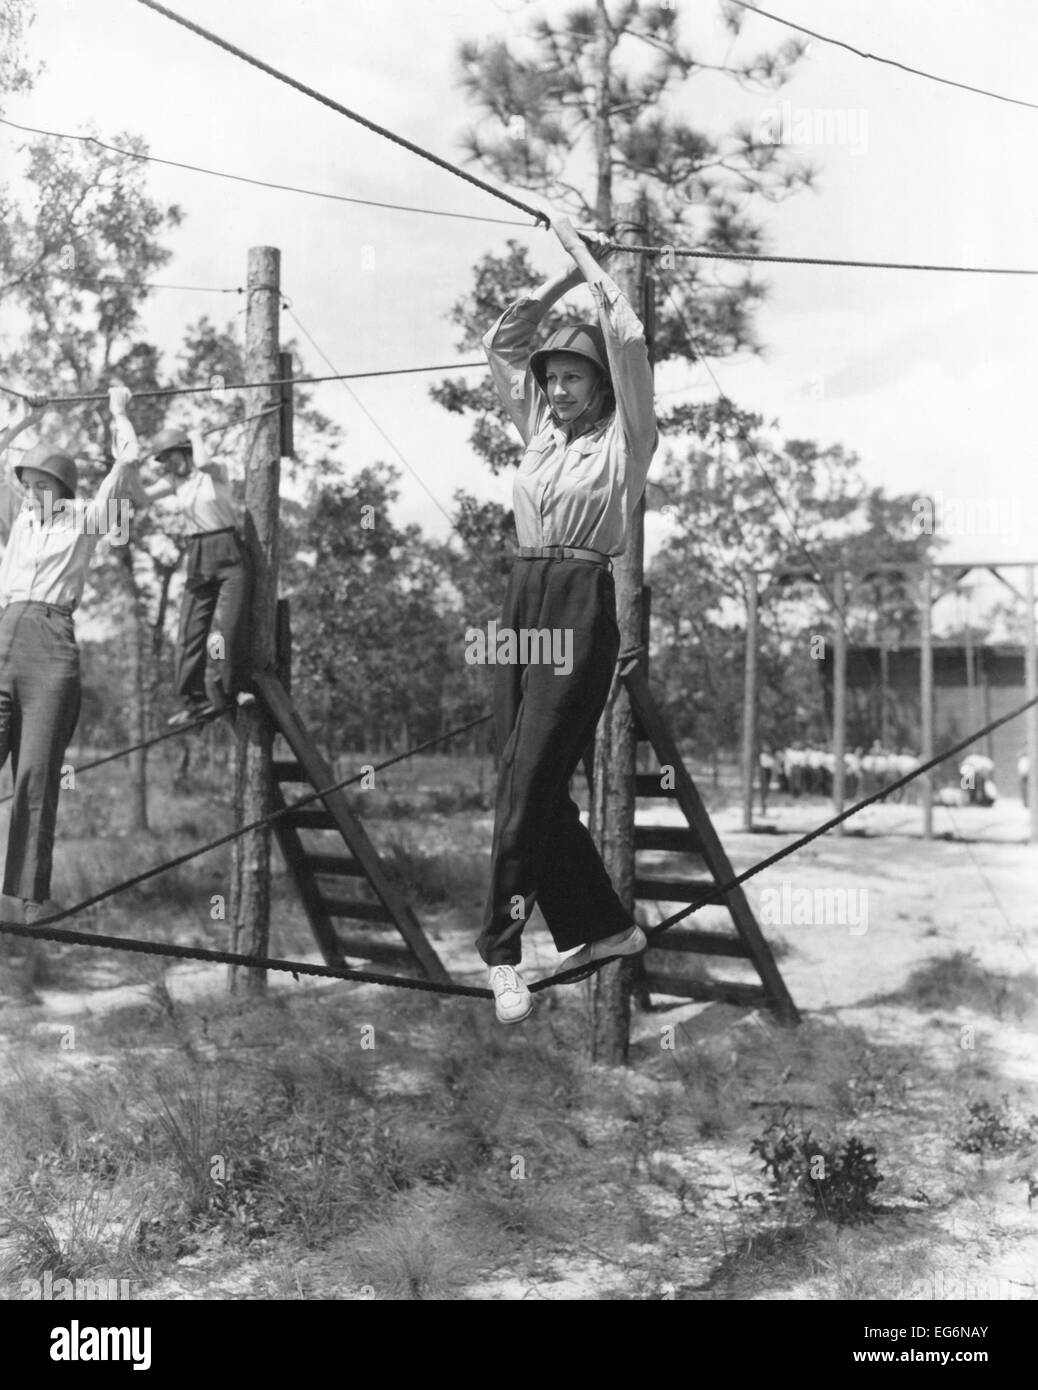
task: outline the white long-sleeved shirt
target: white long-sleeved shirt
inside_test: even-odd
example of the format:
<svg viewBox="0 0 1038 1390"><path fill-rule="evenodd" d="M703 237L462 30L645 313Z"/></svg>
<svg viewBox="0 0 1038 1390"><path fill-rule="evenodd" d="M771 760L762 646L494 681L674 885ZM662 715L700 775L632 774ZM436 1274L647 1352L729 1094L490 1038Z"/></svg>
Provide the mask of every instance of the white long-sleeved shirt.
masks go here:
<svg viewBox="0 0 1038 1390"><path fill-rule="evenodd" d="M49 603L74 609L80 602L92 556L101 537L126 527L129 521L132 475L138 456L137 438L125 418L116 418L113 428L114 463L92 500L80 498L56 501L50 515L45 515L34 501L27 499L13 523L0 567L0 606L26 600Z"/></svg>
<svg viewBox="0 0 1038 1390"><path fill-rule="evenodd" d="M652 373L642 326L619 287L608 276L592 288L605 341L617 410L575 439L553 423L547 399L528 366L536 332L546 309L535 297L522 298L505 312L482 341L496 388L527 447L514 480L513 499L518 542L522 546L564 545L592 549L608 555L622 554L631 517L644 491L648 470L657 442Z"/></svg>
<svg viewBox="0 0 1038 1390"><path fill-rule="evenodd" d="M200 437L194 436L192 449L193 469L187 478L178 484L176 490L169 499L183 515L192 533L204 533L237 527L237 518L226 467L219 463L208 463L204 443Z"/></svg>
<svg viewBox="0 0 1038 1390"><path fill-rule="evenodd" d="M209 532L236 527L237 517L225 471L222 465L211 465L212 471L201 472L196 468L182 486L177 490L172 499L183 514L192 533Z"/></svg>

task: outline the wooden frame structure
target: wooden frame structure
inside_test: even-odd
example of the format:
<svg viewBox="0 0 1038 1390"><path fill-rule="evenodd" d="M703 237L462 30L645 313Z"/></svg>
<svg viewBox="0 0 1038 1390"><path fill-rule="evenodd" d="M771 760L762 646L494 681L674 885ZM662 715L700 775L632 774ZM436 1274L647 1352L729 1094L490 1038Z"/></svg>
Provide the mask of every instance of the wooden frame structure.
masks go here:
<svg viewBox="0 0 1038 1390"><path fill-rule="evenodd" d="M837 814L844 809L846 733L846 567L821 572L805 568L751 569L745 571L747 610L743 732L743 821L746 831L753 826L753 790L759 759L759 733L757 723L758 575L769 574L776 578L802 578L822 585L829 576L834 607L833 644L833 804ZM1035 573L1038 561L905 562L870 563L866 573L917 573L920 580L920 754L924 763L934 756L934 701L932 607L973 570L985 569L1023 601L1027 617L1024 653L1026 699L1038 697L1038 632L1035 621ZM1031 843L1038 843L1038 705L1033 705L1025 714L1028 756L1028 799ZM924 839L933 839L933 776L929 772L921 777ZM1001 569L1024 569L1023 592L1001 574ZM953 571L955 578L934 591L934 574Z"/></svg>
<svg viewBox="0 0 1038 1390"><path fill-rule="evenodd" d="M733 886L716 902L731 918L736 934L690 928L677 924L662 935L658 945L651 944L641 963L643 974L637 983L644 991L679 997L769 1007L784 1024L797 1024L800 1016L740 884ZM664 780L659 773L635 773L635 799L665 798L677 801L688 827L634 825L634 850L677 852L697 857L707 869L708 877L653 877L634 871L634 901L691 903L708 891L733 880L736 876L693 780L653 698L641 661L634 657L620 668L620 677L628 692L640 739L650 745L661 767L673 774ZM747 959L757 971L762 984L694 979L668 967L667 956L676 953Z"/></svg>
<svg viewBox="0 0 1038 1390"><path fill-rule="evenodd" d="M411 906L387 876L376 849L340 789L323 796L319 802L291 811L274 821L274 830L288 871L300 897L312 931L327 965L344 966L350 957L412 971L430 979L448 984L450 977L425 934ZM299 783L316 791L333 785L337 777L306 731L280 679L272 673L254 674L254 682L275 730L287 743L295 759L273 759L274 809L283 809L286 803L282 788L286 783ZM335 831L349 852L345 855L305 849L300 833ZM347 919L355 923L349 936L340 935L334 924L335 919ZM386 927L395 929L393 939L387 939Z"/></svg>

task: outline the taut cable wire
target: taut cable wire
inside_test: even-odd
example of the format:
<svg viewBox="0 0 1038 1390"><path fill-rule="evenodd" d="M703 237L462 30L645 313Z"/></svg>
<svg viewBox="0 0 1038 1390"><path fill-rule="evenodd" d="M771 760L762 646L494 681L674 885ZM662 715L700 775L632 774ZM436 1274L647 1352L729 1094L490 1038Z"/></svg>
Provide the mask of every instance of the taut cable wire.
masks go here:
<svg viewBox="0 0 1038 1390"><path fill-rule="evenodd" d="M445 364L308 377L283 378L257 382L231 383L214 387L213 383L190 387L150 388L133 392L133 398L138 399L209 393L215 396L243 390L286 385L315 384L339 380L352 380L416 374L430 372L469 370L486 367L485 361L453 364ZM46 396L48 405L62 405L106 402L109 398L107 394L79 394L63 396ZM0 391L24 400L30 400L35 393L26 393L0 382Z"/></svg>
<svg viewBox="0 0 1038 1390"><path fill-rule="evenodd" d="M1011 97L975 86L943 77L908 65L904 63L859 49L844 41L829 37L741 0L730 0L733 4L746 11L760 15L772 21L824 43L841 48L861 58L893 67L908 74L918 76L937 83L994 99L1001 102L1038 111L1038 103Z"/></svg>
<svg viewBox="0 0 1038 1390"><path fill-rule="evenodd" d="M1013 276L1038 276L1038 268L1028 268L875 261L799 256L787 256L745 252L732 252L667 245L653 245L612 242L607 243L609 249L656 257L696 258L738 262L750 262L910 271Z"/></svg>
<svg viewBox="0 0 1038 1390"><path fill-rule="evenodd" d="M798 839L791 845L769 856L726 883L720 885L685 908L646 931L646 935L653 938L708 903L715 902L727 893L764 869L776 863L844 822L868 806L885 798L954 756L1003 725L1020 716L1038 703L1038 696L1034 696L1013 710L973 732L944 752L934 756L919 767L881 788Z"/></svg>
<svg viewBox="0 0 1038 1390"><path fill-rule="evenodd" d="M221 717L219 710L195 719L98 758L75 766L75 771L77 775L120 759L133 753L194 730ZM9 793L0 798L0 804L12 799L14 793Z"/></svg>
<svg viewBox="0 0 1038 1390"><path fill-rule="evenodd" d="M126 149L101 140L95 137L28 126L0 117L0 125L6 125L22 131L54 139L73 140L94 145L127 158L158 164L259 187L335 201L390 210L516 227L528 227L527 223L517 220L393 203L344 195L240 175Z"/></svg>
<svg viewBox="0 0 1038 1390"><path fill-rule="evenodd" d="M286 972L294 975L307 974L448 995L491 998L489 989L310 964L208 949L176 946L60 928L53 925L99 902L277 819L290 811L361 779L366 774L360 773L307 796L203 846L133 877L31 926L0 921L0 934L176 958L198 960ZM708 893L645 932L650 941L687 916L715 901L763 870L788 857L871 804L900 789L1038 703L1038 695L998 719L991 722L906 775L885 786ZM588 978L618 957L610 957L535 981L529 986L531 994ZM488 714L386 760L374 770L382 770L460 732L488 721Z"/></svg>
<svg viewBox="0 0 1038 1390"><path fill-rule="evenodd" d="M327 96L244 51L235 45L152 0L138 0L144 5L292 88L377 134L531 216L537 222L549 227L550 221L545 213L498 189L481 179L466 172L453 163L394 133Z"/></svg>

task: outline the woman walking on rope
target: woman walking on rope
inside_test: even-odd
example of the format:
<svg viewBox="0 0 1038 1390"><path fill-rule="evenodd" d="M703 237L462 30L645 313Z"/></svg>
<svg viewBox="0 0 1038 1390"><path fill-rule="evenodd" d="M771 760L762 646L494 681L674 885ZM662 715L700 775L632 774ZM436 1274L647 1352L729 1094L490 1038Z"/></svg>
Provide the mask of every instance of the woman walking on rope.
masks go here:
<svg viewBox="0 0 1038 1390"><path fill-rule="evenodd" d="M489 971L498 1020L519 1023L532 1009L532 995L518 973L523 927L536 901L561 953L582 946L560 969L644 950L647 940L620 901L569 791L569 782L592 736L608 696L619 648L610 558L623 552L630 518L642 495L657 440L652 375L642 326L622 292L566 219L552 225L575 265L508 308L483 341L496 389L527 447L514 482L514 506L519 552L506 589L501 628L511 633L550 631L553 649L569 652L565 664L535 661L497 665L495 715L500 758L489 896L477 948ZM531 354L536 331L549 307L584 278L593 293L599 322L563 327Z"/></svg>
<svg viewBox="0 0 1038 1390"><path fill-rule="evenodd" d="M173 428L161 431L150 448L166 475L161 481L141 489L137 500L145 505L172 496L190 526L186 579L175 658L174 686L185 707L169 719L169 725L182 725L231 706L254 703L255 696L245 689L249 656L249 612L252 584L251 563L239 531L226 468L220 462L208 461L202 434ZM219 623L223 644L223 659L215 704L205 689L210 632L215 618Z"/></svg>
<svg viewBox="0 0 1038 1390"><path fill-rule="evenodd" d="M77 466L71 455L59 446L43 441L27 452L13 470L26 495L24 505L13 521L0 569L0 767L11 757L14 783L3 887L4 896L21 900L23 922L35 922L50 891L53 849L63 759L78 718L80 703L79 657L72 616L81 598L91 559L101 535L124 531L136 464L136 441L125 413L130 391L117 386L110 391L115 462L92 502L77 498ZM22 994L32 998L33 955L29 950L24 964ZM10 430L0 442L13 438Z"/></svg>

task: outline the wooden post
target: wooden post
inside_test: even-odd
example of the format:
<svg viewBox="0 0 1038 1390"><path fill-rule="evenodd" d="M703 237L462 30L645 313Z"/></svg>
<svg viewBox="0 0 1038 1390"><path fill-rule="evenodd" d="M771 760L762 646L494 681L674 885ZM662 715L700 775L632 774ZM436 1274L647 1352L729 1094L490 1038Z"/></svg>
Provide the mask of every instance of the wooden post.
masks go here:
<svg viewBox="0 0 1038 1390"><path fill-rule="evenodd" d="M844 808L845 788L846 706L846 664L847 656L845 618L846 605L845 601L846 591L845 576L842 568L837 568L834 575L834 601L835 613L834 642L832 751L834 760L832 798L835 813L839 814ZM843 824L836 827L837 835L843 835Z"/></svg>
<svg viewBox="0 0 1038 1390"><path fill-rule="evenodd" d="M926 763L934 754L933 660L932 637L932 568L927 564L922 572L920 667L920 678L921 758ZM924 774L921 779L921 788L923 819L923 837L928 840L933 839L933 771Z"/></svg>
<svg viewBox="0 0 1038 1390"><path fill-rule="evenodd" d="M979 722L986 725L992 721L991 688L987 663L985 656L986 649L982 644L978 649L979 654L980 686L982 701L982 707ZM985 736L984 745L984 754L994 760L995 750L993 733L989 733Z"/></svg>
<svg viewBox="0 0 1038 1390"><path fill-rule="evenodd" d="M251 611L251 670L265 673L275 667L280 463L280 413L272 411L250 425L246 440L244 540L252 561L254 577ZM266 826L233 842L232 949L254 955L269 954L271 832ZM253 247L248 256L245 379L271 383L279 378L280 251L271 247ZM268 815L273 807L271 767L272 727L260 703L236 711L237 750L236 807L238 825ZM230 967L229 990L256 996L266 993L266 971ZM245 413L253 414L279 404L282 396L276 385L250 389Z"/></svg>
<svg viewBox="0 0 1038 1390"><path fill-rule="evenodd" d="M878 721L881 746L885 749L889 748L891 742L888 693L889 689L889 651L886 640L886 632L882 631L880 637L879 657L880 661L880 708Z"/></svg>
<svg viewBox="0 0 1038 1390"><path fill-rule="evenodd" d="M1038 694L1038 636L1035 618L1035 566L1029 563L1025 569L1025 614L1026 636L1025 661L1025 697L1032 700ZM1025 715L1026 724L1027 754L1029 763L1027 783L1031 843L1038 843L1038 706L1032 706Z"/></svg>
<svg viewBox="0 0 1038 1390"><path fill-rule="evenodd" d="M758 677L758 589L756 572L751 569L745 572L745 584L747 607L745 650L742 770L743 774L743 829L748 832L753 829L753 798L758 759L757 745Z"/></svg>
<svg viewBox="0 0 1038 1390"><path fill-rule="evenodd" d="M279 396L281 407L279 415L279 453L282 458L295 458L293 391L291 380L294 374L292 353L288 352L280 352L278 356L278 378L282 383L279 389Z"/></svg>
<svg viewBox="0 0 1038 1390"><path fill-rule="evenodd" d="M631 913L634 906L634 857L635 783L637 740L629 694L616 675L596 734L593 785L589 820L591 832L621 903ZM631 980L634 974L631 962L619 961L604 967L588 982L591 1015L589 1049L590 1059L614 1066L626 1065L629 1042ZM634 511L628 531L625 550L613 563L621 653L641 644L643 631L642 600L644 565L644 496ZM633 255L617 277L631 304L639 308L645 327L652 360L652 308L648 304L646 261L642 255ZM622 239L639 241L643 235L646 210L643 198L624 231Z"/></svg>
<svg viewBox="0 0 1038 1390"><path fill-rule="evenodd" d="M277 601L276 616L275 667L279 680L287 693L291 695L292 671L292 641L290 599L284 598Z"/></svg>

